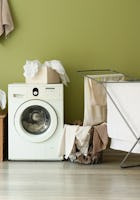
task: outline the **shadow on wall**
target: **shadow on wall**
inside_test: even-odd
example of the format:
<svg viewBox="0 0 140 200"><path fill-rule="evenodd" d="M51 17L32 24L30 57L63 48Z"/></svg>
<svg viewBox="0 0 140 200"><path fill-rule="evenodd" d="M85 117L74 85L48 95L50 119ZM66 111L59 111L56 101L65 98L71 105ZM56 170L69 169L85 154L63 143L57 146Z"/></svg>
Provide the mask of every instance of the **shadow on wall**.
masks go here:
<svg viewBox="0 0 140 200"><path fill-rule="evenodd" d="M84 92L84 77L80 76L80 74L75 70L67 70L69 78L70 78L70 83L65 87L64 92L65 92L64 95L65 98L64 103L64 119L65 123L73 123L73 121L78 120L82 120L83 122L83 112Z"/></svg>

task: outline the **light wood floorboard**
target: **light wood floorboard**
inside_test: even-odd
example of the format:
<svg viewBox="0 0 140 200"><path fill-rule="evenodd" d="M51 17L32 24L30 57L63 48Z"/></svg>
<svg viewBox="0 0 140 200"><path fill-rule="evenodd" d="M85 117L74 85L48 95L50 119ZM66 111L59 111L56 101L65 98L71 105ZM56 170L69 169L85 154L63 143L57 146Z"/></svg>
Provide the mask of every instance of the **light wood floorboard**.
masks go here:
<svg viewBox="0 0 140 200"><path fill-rule="evenodd" d="M94 165L84 165L71 163L67 161L57 162L24 162L6 161L0 163L0 200L79 200L140 200L140 167L125 169L121 169L119 165L122 158L122 154L115 155L115 154L104 153L104 161L102 164Z"/></svg>

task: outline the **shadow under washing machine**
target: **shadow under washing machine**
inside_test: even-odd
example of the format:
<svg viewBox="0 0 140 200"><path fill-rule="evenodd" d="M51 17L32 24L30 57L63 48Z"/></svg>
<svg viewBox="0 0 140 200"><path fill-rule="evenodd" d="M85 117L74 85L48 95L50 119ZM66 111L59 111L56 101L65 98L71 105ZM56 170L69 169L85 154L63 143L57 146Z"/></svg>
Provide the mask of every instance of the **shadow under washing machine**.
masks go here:
<svg viewBox="0 0 140 200"><path fill-rule="evenodd" d="M8 159L11 160L62 160L63 158L59 156L59 150L61 139L63 132L64 119L63 114L63 84L29 84L19 83L17 84L9 84L8 87Z"/></svg>

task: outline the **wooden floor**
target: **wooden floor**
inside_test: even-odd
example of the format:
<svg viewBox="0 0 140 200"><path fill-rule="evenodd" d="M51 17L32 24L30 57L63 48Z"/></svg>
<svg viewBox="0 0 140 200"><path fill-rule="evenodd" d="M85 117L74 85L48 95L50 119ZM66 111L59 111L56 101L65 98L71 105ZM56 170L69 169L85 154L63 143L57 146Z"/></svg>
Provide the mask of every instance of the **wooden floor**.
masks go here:
<svg viewBox="0 0 140 200"><path fill-rule="evenodd" d="M0 200L58 200L79 200L135 200L140 200L140 167L125 169L121 169L119 165L122 155L111 155L107 153L104 153L104 161L102 164L94 165L83 165L71 163L69 161L55 162L18 162L12 161L10 162L6 161L0 163Z"/></svg>

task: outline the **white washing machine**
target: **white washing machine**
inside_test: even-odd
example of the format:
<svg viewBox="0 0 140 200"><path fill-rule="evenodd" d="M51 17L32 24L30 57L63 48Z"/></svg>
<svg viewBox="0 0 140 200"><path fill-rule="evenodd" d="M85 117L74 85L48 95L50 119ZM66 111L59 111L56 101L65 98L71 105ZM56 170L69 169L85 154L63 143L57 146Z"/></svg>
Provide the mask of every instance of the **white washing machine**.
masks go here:
<svg viewBox="0 0 140 200"><path fill-rule="evenodd" d="M8 87L8 159L11 160L62 160L62 157L59 156L59 149L61 138L63 134L64 117L63 116L63 84L26 84L9 84Z"/></svg>

